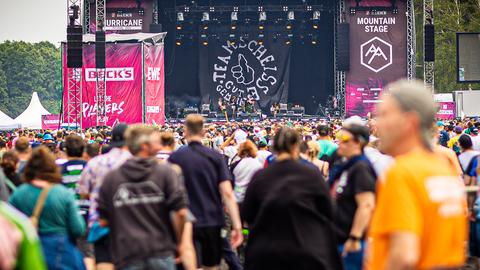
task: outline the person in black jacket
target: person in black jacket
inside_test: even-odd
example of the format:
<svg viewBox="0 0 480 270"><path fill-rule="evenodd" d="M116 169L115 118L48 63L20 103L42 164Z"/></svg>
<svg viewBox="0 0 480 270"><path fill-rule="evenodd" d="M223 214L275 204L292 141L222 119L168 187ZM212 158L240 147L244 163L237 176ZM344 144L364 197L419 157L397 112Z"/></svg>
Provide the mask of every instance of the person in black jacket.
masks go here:
<svg viewBox="0 0 480 270"><path fill-rule="evenodd" d="M278 270L287 269L305 270L310 269L343 269L332 224L333 216L332 205L326 182L319 170L299 162L299 148L301 141L301 137L295 130L288 128L283 128L275 135L273 148L277 155L276 162L255 174L247 190L242 207L242 215L249 226L250 232L246 250L246 256L245 269L252 270L274 269Z"/></svg>

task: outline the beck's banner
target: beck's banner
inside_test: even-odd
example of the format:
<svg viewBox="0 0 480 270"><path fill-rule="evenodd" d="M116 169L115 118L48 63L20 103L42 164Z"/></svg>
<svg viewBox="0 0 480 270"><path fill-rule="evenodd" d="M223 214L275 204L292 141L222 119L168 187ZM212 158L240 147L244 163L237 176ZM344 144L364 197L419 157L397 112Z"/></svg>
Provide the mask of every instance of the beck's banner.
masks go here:
<svg viewBox="0 0 480 270"><path fill-rule="evenodd" d="M109 43L106 47L106 103L107 125L112 126L115 122L132 123L142 123L142 48L140 43L130 44L113 44ZM96 126L96 115L97 111L96 96L96 78L97 72L95 68L95 45L83 45L82 92L82 128ZM64 83L65 87L67 86L68 74L68 69L64 68ZM68 103L67 91L64 91L64 104ZM67 119L67 110L64 110L64 119ZM64 67L66 66L66 54L64 54Z"/></svg>
<svg viewBox="0 0 480 270"><path fill-rule="evenodd" d="M60 127L61 115L59 114L49 114L47 115L42 115L41 120L42 118L42 129L46 129L55 130L59 128Z"/></svg>
<svg viewBox="0 0 480 270"><path fill-rule="evenodd" d="M216 106L220 97L228 104L235 104L241 107L247 100L252 99L266 112L272 103L286 103L288 96L289 78L290 58L291 48L283 42L276 42L266 39L263 45L259 44L256 40L246 40L241 38L234 44L227 42L212 42L207 46L199 45L199 79L202 98L202 103Z"/></svg>
<svg viewBox="0 0 480 270"><path fill-rule="evenodd" d="M407 40L406 13L406 0L400 0L395 2L398 8L398 12L394 14L390 11L357 11L353 14L347 15L347 19L350 25L350 69L346 75L346 116L358 115L364 117L369 113L374 111L376 105L380 100L380 96L385 86L390 83L407 76L407 54L406 50ZM383 6L387 7L391 6L391 0L372 0L359 2L361 6ZM354 0L348 0L349 7L356 7L356 1Z"/></svg>
<svg viewBox="0 0 480 270"><path fill-rule="evenodd" d="M145 123L150 124L164 124L165 120L164 105L164 91L165 87L164 78L164 49L163 45L154 45L144 44L144 53L145 95Z"/></svg>

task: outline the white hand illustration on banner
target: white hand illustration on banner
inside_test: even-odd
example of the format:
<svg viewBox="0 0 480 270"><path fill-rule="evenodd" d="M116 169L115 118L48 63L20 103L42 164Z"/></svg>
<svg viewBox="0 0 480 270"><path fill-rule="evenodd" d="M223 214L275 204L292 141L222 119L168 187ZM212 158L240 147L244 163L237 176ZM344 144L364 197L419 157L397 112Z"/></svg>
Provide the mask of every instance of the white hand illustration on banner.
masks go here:
<svg viewBox="0 0 480 270"><path fill-rule="evenodd" d="M231 68L232 76L236 79L237 83L247 85L251 84L254 80L254 72L253 68L249 66L247 61L243 54L238 54L238 65L234 66Z"/></svg>

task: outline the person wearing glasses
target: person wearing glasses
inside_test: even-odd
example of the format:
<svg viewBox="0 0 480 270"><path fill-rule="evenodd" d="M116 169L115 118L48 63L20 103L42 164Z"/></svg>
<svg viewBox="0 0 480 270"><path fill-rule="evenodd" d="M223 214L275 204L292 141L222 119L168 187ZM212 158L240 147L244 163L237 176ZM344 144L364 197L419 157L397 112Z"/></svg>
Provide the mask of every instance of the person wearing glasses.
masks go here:
<svg viewBox="0 0 480 270"><path fill-rule="evenodd" d="M367 127L357 124L352 124L343 127L337 134L338 148L337 153L342 157L344 161L341 166L330 175L331 182L331 193L336 205L334 216L336 235L339 242L339 252L341 253L344 264L346 270L353 270L362 269L365 244L365 234L373 212L375 201L375 190L376 174L370 162L364 154L364 149L369 141L369 131Z"/></svg>

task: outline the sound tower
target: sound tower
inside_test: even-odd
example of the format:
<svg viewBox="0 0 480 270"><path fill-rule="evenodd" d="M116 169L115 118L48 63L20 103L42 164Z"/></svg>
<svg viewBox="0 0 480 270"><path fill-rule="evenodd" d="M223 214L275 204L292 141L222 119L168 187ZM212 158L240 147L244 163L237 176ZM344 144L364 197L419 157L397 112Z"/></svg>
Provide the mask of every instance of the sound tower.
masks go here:
<svg viewBox="0 0 480 270"><path fill-rule="evenodd" d="M67 26L67 68L82 68L82 60L83 50L82 46L83 38L82 40L83 31L82 26Z"/></svg>
<svg viewBox="0 0 480 270"><path fill-rule="evenodd" d="M424 27L424 61L429 62L434 62L435 60L435 34L434 25L432 24L426 24Z"/></svg>
<svg viewBox="0 0 480 270"><path fill-rule="evenodd" d="M337 25L337 70L340 71L348 71L350 66L350 54L349 37L350 39L349 32L349 24L347 23L341 23Z"/></svg>
<svg viewBox="0 0 480 270"><path fill-rule="evenodd" d="M96 31L95 38L95 58L96 68L105 68L105 49L106 43L105 32L103 31Z"/></svg>

